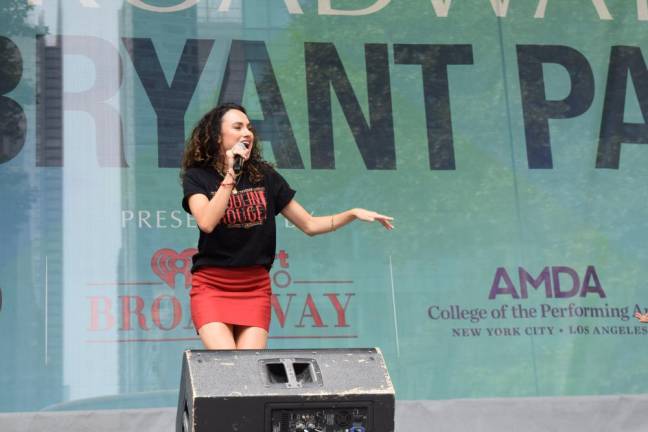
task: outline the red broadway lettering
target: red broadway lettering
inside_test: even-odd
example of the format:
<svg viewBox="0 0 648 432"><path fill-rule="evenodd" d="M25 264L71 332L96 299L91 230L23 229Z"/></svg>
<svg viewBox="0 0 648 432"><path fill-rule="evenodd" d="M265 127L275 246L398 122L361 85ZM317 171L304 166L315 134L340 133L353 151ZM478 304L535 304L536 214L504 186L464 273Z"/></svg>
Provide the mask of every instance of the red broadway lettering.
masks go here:
<svg viewBox="0 0 648 432"><path fill-rule="evenodd" d="M311 318L313 322L312 327L329 327L323 322L318 308L310 293L309 293L306 298L299 322L295 327L306 327L303 323L305 318ZM353 293L345 293L346 299L344 306L340 303L337 293L328 293L324 294L328 299L336 312L337 320L335 327L349 327L346 317L346 313L350 300L355 294ZM288 315L293 298L298 294L290 293L285 295L288 299L285 308L282 307L279 298L282 294L273 294L271 300L272 308L281 328L285 327L287 315Z"/></svg>
<svg viewBox="0 0 648 432"><path fill-rule="evenodd" d="M152 330L151 325L160 330L169 331L176 329L185 318L185 325L181 328L186 330L193 329L193 325L189 312L183 310L183 306L177 297L168 295L162 295L155 298L148 307L143 297L136 295L131 296L119 296L118 303L121 307L117 311L113 311L113 302L110 297L102 296L92 296L88 297L90 304L90 321L88 331L104 331L116 329L120 331L126 331L141 330L148 331Z"/></svg>
<svg viewBox="0 0 648 432"><path fill-rule="evenodd" d="M170 295L162 295L150 300L138 295L118 296L117 302L106 296L89 296L89 324L87 329L94 332L111 330L128 331L140 330L147 331L157 330L170 331L180 328L184 330L193 329L188 304L183 304L177 297ZM326 309L326 301L324 305L309 293L306 297L300 315L291 317L292 327L299 328L307 327L305 322L312 321L311 327L318 328L325 328L329 326L320 312ZM345 293L346 299L342 301L337 293L327 293L323 295L336 313L336 317L334 327L350 327L347 318L347 312L350 301L355 293ZM283 307L280 299L281 295L273 294L271 298L272 310L281 328L285 328L288 320L290 308L293 301L299 295L289 292L286 303Z"/></svg>

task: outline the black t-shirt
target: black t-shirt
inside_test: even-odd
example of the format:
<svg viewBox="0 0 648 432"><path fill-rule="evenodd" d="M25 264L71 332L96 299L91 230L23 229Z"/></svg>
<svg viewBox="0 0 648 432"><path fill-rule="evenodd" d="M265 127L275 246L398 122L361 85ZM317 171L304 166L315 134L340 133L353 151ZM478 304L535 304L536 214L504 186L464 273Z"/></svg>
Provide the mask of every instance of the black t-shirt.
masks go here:
<svg viewBox="0 0 648 432"><path fill-rule="evenodd" d="M276 234L275 217L291 201L295 194L283 177L270 167L265 169L263 182L256 184L249 182L246 172L241 175L236 186L237 193L230 194L228 206L222 219L212 232L208 234L200 230L198 253L193 256L192 272L202 267L240 267L260 265L270 268L274 260L276 244ZM188 168L183 179L184 196L182 205L186 212L191 213L188 204L189 197L194 194L202 194L211 200L223 179L214 168Z"/></svg>

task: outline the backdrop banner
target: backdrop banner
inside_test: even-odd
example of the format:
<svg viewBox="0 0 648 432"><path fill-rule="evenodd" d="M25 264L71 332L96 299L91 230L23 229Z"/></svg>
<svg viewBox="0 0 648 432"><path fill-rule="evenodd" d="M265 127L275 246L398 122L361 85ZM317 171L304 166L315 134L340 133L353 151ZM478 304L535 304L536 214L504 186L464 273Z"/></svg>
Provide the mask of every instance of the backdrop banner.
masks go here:
<svg viewBox="0 0 648 432"><path fill-rule="evenodd" d="M0 7L0 270L0 412L52 409L151 408L176 404L182 350L202 347L189 316L190 263L199 238L196 222L181 209L180 163L185 141L198 119L218 102L243 103L260 136L264 155L297 191L296 200L316 216L361 206L395 217L396 230L388 233L377 224L355 223L331 234L309 238L281 217L278 222L277 256L270 273L273 291L269 348L381 347L400 400L427 400L614 395L645 393L648 328L632 316L648 310L648 146L648 0L474 0L78 0L5 0Z"/></svg>

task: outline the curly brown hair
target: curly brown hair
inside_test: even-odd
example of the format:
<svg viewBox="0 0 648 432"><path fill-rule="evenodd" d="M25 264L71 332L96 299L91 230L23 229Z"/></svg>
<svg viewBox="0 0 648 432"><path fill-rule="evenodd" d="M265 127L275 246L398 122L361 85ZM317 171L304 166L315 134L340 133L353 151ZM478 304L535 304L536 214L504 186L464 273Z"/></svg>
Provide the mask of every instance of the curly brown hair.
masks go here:
<svg viewBox="0 0 648 432"><path fill-rule="evenodd" d="M204 115L195 126L186 144L182 161L180 175L182 180L188 168L197 167L210 167L217 170L224 162L221 156L219 138L221 134L221 127L223 116L232 109L238 110L247 115L245 108L235 103L225 103L215 107ZM247 174L249 181L255 184L262 183L265 169L272 166L267 161L263 160L257 134L254 132L254 144L249 158L243 165L241 176Z"/></svg>

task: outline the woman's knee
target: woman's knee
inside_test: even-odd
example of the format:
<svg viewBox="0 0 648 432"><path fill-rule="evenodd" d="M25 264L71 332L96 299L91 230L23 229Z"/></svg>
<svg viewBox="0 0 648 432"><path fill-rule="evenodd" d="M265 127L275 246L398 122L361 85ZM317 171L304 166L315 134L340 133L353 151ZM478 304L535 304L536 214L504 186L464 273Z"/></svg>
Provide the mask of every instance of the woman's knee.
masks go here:
<svg viewBox="0 0 648 432"><path fill-rule="evenodd" d="M236 349L236 344L233 331L233 327L231 325L219 322L214 322L203 325L198 331L201 339L206 349Z"/></svg>
<svg viewBox="0 0 648 432"><path fill-rule="evenodd" d="M258 327L238 327L235 329L236 333L236 349L265 349L267 344L268 333L265 329Z"/></svg>

